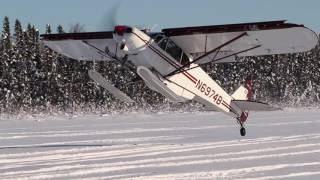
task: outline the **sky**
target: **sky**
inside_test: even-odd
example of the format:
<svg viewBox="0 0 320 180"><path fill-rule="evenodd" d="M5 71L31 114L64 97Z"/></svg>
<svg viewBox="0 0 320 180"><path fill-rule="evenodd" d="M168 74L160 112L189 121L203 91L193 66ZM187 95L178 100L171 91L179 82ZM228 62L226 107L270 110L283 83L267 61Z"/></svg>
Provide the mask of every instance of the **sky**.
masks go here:
<svg viewBox="0 0 320 180"><path fill-rule="evenodd" d="M28 22L35 25L42 34L45 30L46 24L50 24L54 31L59 23L67 30L73 25L78 23L84 26L84 31L103 31L112 30L115 24L122 24L140 27L151 27L155 31L159 31L163 28L208 25L213 25L239 23L278 20L287 20L292 23L303 24L308 27L319 33L320 31L320 0L223 0L0 0L1 4L0 9L0 17L8 16L12 26L15 19L19 19L25 27Z"/></svg>

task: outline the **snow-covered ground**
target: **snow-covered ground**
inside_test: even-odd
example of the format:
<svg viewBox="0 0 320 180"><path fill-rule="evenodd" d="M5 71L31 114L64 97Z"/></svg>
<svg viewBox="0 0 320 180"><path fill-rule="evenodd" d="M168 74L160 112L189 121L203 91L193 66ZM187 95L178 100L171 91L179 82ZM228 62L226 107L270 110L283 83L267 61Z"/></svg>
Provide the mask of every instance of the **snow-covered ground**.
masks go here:
<svg viewBox="0 0 320 180"><path fill-rule="evenodd" d="M240 137L238 127L232 119L220 113L173 113L151 114L135 113L123 115L103 116L82 116L70 118L64 117L29 118L22 120L7 119L1 116L0 125L0 179L133 179L256 179L320 179L320 110L291 109L280 112L253 113L247 125L247 137Z"/></svg>

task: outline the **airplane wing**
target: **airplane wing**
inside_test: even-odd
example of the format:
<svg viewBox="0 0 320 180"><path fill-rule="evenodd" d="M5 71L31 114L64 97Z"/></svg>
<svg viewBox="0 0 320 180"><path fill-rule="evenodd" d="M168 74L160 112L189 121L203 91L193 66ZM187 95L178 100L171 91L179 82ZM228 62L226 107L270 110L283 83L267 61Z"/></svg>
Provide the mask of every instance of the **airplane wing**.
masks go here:
<svg viewBox="0 0 320 180"><path fill-rule="evenodd" d="M113 32L97 32L75 33L53 34L45 34L41 35L43 43L54 51L73 59L89 61L108 61L112 60L112 56L113 56L117 53L116 49L117 45L113 38Z"/></svg>
<svg viewBox="0 0 320 180"><path fill-rule="evenodd" d="M206 63L213 60L217 63L234 62L236 58L234 57L256 56L277 54L294 53L308 51L314 48L318 42L317 34L311 30L301 25L287 23L284 21L272 21L268 22L263 22L240 24L221 25L209 26L189 27L179 28L163 29L162 32L177 44L186 52L194 56L194 59L199 59L198 64Z"/></svg>

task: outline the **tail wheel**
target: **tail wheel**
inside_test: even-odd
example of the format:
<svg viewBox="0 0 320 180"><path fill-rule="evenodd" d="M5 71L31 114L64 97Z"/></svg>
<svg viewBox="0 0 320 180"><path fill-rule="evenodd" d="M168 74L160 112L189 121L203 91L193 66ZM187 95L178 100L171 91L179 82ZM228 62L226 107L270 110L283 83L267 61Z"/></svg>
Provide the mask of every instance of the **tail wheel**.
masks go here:
<svg viewBox="0 0 320 180"><path fill-rule="evenodd" d="M246 129L243 127L241 127L240 132L241 136L245 136L246 134Z"/></svg>

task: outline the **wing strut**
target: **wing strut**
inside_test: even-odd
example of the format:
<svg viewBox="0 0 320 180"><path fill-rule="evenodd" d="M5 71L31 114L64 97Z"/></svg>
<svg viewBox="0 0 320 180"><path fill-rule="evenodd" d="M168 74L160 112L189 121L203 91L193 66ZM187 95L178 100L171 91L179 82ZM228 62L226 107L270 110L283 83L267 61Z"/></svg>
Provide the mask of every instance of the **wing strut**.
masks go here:
<svg viewBox="0 0 320 180"><path fill-rule="evenodd" d="M231 57L231 56L235 56L242 53L250 51L257 48L261 47L261 45L256 45L258 46L255 46L251 48L246 49L232 54L231 55L227 55L227 56L216 59L213 59L212 61L202 64L203 65L219 61L220 60ZM179 73L184 72L200 67L200 65L199 65L186 69L182 69L178 71L173 71L175 72L170 73L164 77L166 77L171 76Z"/></svg>
<svg viewBox="0 0 320 180"><path fill-rule="evenodd" d="M136 72L132 67L128 65L127 60L128 62L128 55L126 55L121 59L118 58L117 54L115 54L111 53L106 47L106 50L104 51L86 41L83 40L84 43L93 48L97 50L99 54L103 55L104 56L114 60L119 63L120 63L120 65L126 68L134 73L139 77L136 73Z"/></svg>
<svg viewBox="0 0 320 180"><path fill-rule="evenodd" d="M112 54L108 51L104 51L89 43L88 41L83 40L81 41L92 48L96 49L98 52L100 54L108 58L118 61L121 61L117 58L116 54Z"/></svg>
<svg viewBox="0 0 320 180"><path fill-rule="evenodd" d="M126 55L121 59L118 58L117 55L112 53L106 48L106 50L104 51L100 49L92 44L91 44L87 41L83 40L84 43L93 48L97 50L99 54L100 54L104 56L114 60L120 64L123 67L132 72L137 76L137 80L134 81L134 83L140 81L141 81L141 79L140 77L132 66L129 66L131 65L127 63L128 61L128 55ZM131 81L130 84L132 83ZM128 84L130 83L125 83ZM117 52L117 49L116 50Z"/></svg>
<svg viewBox="0 0 320 180"><path fill-rule="evenodd" d="M245 32L241 34L217 47L209 51L203 55L192 61L186 64L179 68L178 68L172 72L166 75L166 77L169 76L185 71L184 68L189 67L192 63L196 63L197 62L203 58L215 52L216 52L215 56L211 62L209 63L216 61L215 58L221 49L226 46L241 38L245 36L248 36L248 34L249 33ZM217 59L219 60L224 59L240 53L236 53L222 58Z"/></svg>

